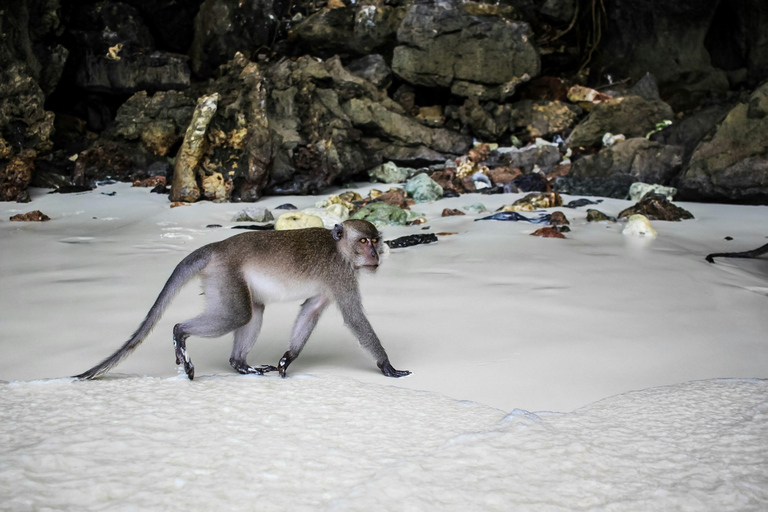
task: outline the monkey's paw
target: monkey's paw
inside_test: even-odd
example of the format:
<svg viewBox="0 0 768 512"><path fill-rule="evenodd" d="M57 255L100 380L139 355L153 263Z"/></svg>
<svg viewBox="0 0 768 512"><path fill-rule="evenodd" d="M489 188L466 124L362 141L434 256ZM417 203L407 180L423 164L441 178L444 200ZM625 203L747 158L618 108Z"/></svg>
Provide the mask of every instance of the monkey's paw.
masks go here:
<svg viewBox="0 0 768 512"><path fill-rule="evenodd" d="M235 361L234 359L230 359L230 365L237 371L242 374L254 374L263 375L270 372L277 371L277 367L270 365L263 365L256 367L248 365L245 361Z"/></svg>
<svg viewBox="0 0 768 512"><path fill-rule="evenodd" d="M406 376L411 374L411 372L406 370L396 370L391 364L388 360L378 366L384 375L389 377L398 378Z"/></svg>

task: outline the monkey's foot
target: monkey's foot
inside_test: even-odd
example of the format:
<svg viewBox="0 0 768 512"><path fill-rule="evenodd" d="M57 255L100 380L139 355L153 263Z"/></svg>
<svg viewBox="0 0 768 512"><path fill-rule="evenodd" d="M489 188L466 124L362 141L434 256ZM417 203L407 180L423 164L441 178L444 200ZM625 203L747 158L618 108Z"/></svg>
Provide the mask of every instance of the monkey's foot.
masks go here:
<svg viewBox="0 0 768 512"><path fill-rule="evenodd" d="M378 365L380 369L384 375L389 377L398 378L406 376L411 374L411 371L401 370L397 370L393 368L390 362L387 359L386 361Z"/></svg>
<svg viewBox="0 0 768 512"><path fill-rule="evenodd" d="M284 378L286 377L286 372L287 368L295 358L291 356L290 351L287 351L281 359L278 364L278 370L281 377Z"/></svg>
<svg viewBox="0 0 768 512"><path fill-rule="evenodd" d="M233 359L230 359L230 365L237 371L242 374L254 374L263 375L266 373L277 371L277 367L270 365L261 365L257 367L250 366L244 361L237 361Z"/></svg>
<svg viewBox="0 0 768 512"><path fill-rule="evenodd" d="M190 380L194 380L194 367L187 353L185 344L186 336L181 335L179 332L179 323L174 328L174 344L176 363L178 365L183 363L185 372Z"/></svg>

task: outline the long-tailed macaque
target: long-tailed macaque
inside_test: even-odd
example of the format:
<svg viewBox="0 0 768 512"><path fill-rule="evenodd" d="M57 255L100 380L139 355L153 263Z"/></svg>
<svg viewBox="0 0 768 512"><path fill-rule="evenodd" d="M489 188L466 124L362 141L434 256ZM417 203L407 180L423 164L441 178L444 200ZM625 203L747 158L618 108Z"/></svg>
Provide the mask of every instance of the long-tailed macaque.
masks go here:
<svg viewBox="0 0 768 512"><path fill-rule="evenodd" d="M178 291L195 276L201 275L207 307L200 315L175 325L173 335L177 365L182 363L189 379L194 379L194 367L187 353L186 340L189 336L216 337L234 331L234 342L229 364L242 374L262 374L269 371L277 371L285 378L287 367L298 357L323 311L334 301L338 304L345 323L356 336L361 346L370 352L383 374L390 377L401 377L411 373L393 368L385 351L364 313L357 280L359 270L375 271L380 263L381 235L372 223L361 220L348 220L330 230L321 228L281 231L244 233L197 249L178 264L142 323L128 341L115 353L94 367L75 377L81 379L93 379L107 372L129 354L146 338ZM258 338L266 303L306 299L294 324L288 350L276 366L249 367L245 358Z"/></svg>

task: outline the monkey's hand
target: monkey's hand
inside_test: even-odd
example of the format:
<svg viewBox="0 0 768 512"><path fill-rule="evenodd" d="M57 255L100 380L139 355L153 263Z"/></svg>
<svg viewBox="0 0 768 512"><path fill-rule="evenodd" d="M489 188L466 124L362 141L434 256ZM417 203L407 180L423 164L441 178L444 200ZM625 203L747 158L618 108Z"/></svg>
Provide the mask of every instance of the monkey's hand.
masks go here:
<svg viewBox="0 0 768 512"><path fill-rule="evenodd" d="M384 375L390 377L397 378L409 375L412 373L410 371L402 370L398 370L394 369L388 359L382 363L378 364L378 366Z"/></svg>

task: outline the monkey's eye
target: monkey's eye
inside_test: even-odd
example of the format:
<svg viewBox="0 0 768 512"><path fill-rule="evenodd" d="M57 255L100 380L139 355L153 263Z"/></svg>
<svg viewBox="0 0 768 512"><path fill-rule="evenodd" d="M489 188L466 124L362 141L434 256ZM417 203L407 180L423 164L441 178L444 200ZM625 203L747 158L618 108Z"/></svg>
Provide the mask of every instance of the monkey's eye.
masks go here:
<svg viewBox="0 0 768 512"><path fill-rule="evenodd" d="M366 238L361 238L360 241L360 243L364 244L368 243L368 239Z"/></svg>
<svg viewBox="0 0 768 512"><path fill-rule="evenodd" d="M377 244L379 240L378 238L372 238L371 241L373 244Z"/></svg>

